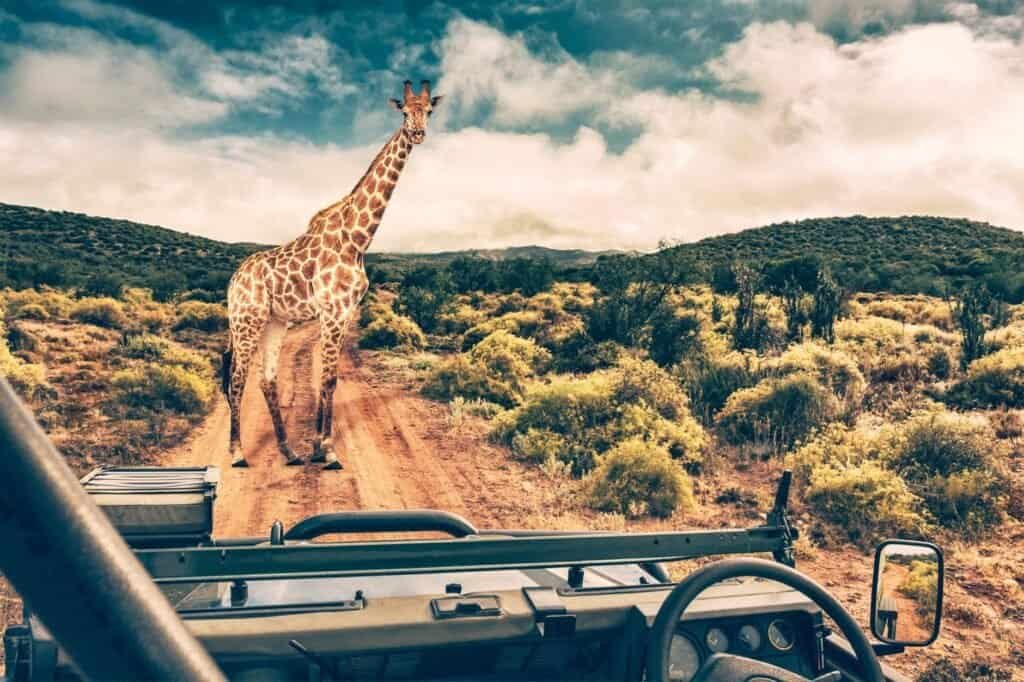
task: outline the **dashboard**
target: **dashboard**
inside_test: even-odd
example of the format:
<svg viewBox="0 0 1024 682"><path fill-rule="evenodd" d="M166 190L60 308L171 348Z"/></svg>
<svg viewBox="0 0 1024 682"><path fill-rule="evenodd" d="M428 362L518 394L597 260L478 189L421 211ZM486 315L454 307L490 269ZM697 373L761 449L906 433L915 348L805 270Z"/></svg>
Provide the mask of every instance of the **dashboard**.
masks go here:
<svg viewBox="0 0 1024 682"><path fill-rule="evenodd" d="M709 619L702 621L685 621L678 626L670 650L670 679L679 682L690 682L706 659L716 653L728 653L761 660L807 676L817 673L822 652L818 633L823 633L820 616L802 611L794 611L754 616Z"/></svg>

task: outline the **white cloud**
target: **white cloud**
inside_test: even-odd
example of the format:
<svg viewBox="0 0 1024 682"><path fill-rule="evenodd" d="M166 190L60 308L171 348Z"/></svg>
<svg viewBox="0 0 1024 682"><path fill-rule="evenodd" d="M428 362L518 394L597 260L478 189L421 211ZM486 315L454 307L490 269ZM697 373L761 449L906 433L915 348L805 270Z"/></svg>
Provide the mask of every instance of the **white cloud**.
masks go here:
<svg viewBox="0 0 1024 682"><path fill-rule="evenodd" d="M500 126L544 124L589 110L597 123L629 125L643 132L622 154L611 153L597 130L583 126L569 143L548 136L472 128L448 130L436 116L425 144L416 150L396 192L375 245L375 249L432 250L538 243L567 247L652 247L662 238L692 239L778 220L852 213L875 215L926 213L964 216L1024 228L1024 138L1018 131L1024 116L1024 51L1018 37L950 23L908 27L885 37L839 45L809 24L755 24L706 69L733 87L754 93L751 100L729 101L694 92L641 91L607 60L585 64L553 51L537 54L521 39L463 19L454 22L440 45L445 103L457 112L488 104ZM30 121L0 109L0 200L153 222L229 240L279 242L299 234L314 211L347 193L376 152L377 144L353 149L305 144L276 137L184 139L154 124L125 135L89 120ZM395 117L365 123L373 128L399 124ZM27 92L23 84L12 96L19 103ZM223 82L222 91L246 85Z"/></svg>

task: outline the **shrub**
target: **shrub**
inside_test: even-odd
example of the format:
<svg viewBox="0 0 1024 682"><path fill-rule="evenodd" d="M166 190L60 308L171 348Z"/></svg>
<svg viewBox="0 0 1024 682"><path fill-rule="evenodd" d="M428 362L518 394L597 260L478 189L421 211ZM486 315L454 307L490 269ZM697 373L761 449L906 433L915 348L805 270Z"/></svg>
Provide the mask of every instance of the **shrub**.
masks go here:
<svg viewBox="0 0 1024 682"><path fill-rule="evenodd" d="M793 471L794 478L798 485L804 486L808 484L814 471L822 467L845 468L856 466L869 459L879 460L882 456L879 452L879 438L862 432L843 423L837 422L826 426L809 439L793 452L785 457L786 466Z"/></svg>
<svg viewBox="0 0 1024 682"><path fill-rule="evenodd" d="M210 362L197 352L178 346L169 340L152 334L138 334L129 336L121 345L121 351L125 357L150 361L161 361L165 364L181 366L195 372L208 375L213 371Z"/></svg>
<svg viewBox="0 0 1024 682"><path fill-rule="evenodd" d="M46 380L44 367L40 365L27 363L11 354L8 344L5 326L0 317L0 375L6 378L24 400L33 400L42 396L48 388Z"/></svg>
<svg viewBox="0 0 1024 682"><path fill-rule="evenodd" d="M1012 670L996 667L984 661L974 660L963 662L958 655L956 663L948 658L942 658L934 662L918 675L915 682L1010 682L1014 679Z"/></svg>
<svg viewBox="0 0 1024 682"><path fill-rule="evenodd" d="M531 340L519 338L505 331L496 331L472 348L471 352L454 356L435 369L424 384L423 392L430 397L447 401L457 396L469 399L477 398L509 407L518 403L526 390L526 383L550 362L550 353Z"/></svg>
<svg viewBox="0 0 1024 682"><path fill-rule="evenodd" d="M126 406L154 410L168 409L184 414L202 413L212 400L215 392L214 382L211 378L181 366L167 366L155 363L146 363L139 366L118 371L112 378L115 400Z"/></svg>
<svg viewBox="0 0 1024 682"><path fill-rule="evenodd" d="M897 590L917 603L919 613L924 615L934 613L937 605L938 589L938 565L936 561L912 560L910 564L907 577Z"/></svg>
<svg viewBox="0 0 1024 682"><path fill-rule="evenodd" d="M12 316L15 319L26 319L43 321L49 319L50 315L46 308L37 303L32 303L19 307Z"/></svg>
<svg viewBox="0 0 1024 682"><path fill-rule="evenodd" d="M74 304L70 312L72 318L82 322L108 328L122 328L127 324L128 320L122 304L117 299L102 297L87 297L81 299Z"/></svg>
<svg viewBox="0 0 1024 682"><path fill-rule="evenodd" d="M531 463L542 464L548 461L560 459L559 455L566 450L567 444L564 437L548 429L537 429L530 426L525 433L516 434L512 440L512 448L514 453Z"/></svg>
<svg viewBox="0 0 1024 682"><path fill-rule="evenodd" d="M710 424L732 394L741 389L750 387L757 383L760 371L759 360L755 354L730 351L723 355L706 355L683 365L680 372L693 409L705 424Z"/></svg>
<svg viewBox="0 0 1024 682"><path fill-rule="evenodd" d="M802 372L779 378L768 378L751 387L733 393L715 419L719 431L726 441L736 445L752 446L756 449L777 453L790 447L803 438L813 429L837 418L841 413L841 406L834 394L809 374Z"/></svg>
<svg viewBox="0 0 1024 682"><path fill-rule="evenodd" d="M858 464L822 466L811 472L809 484L805 492L805 499L824 520L829 521L845 531L850 540L863 547L870 546L878 539L888 536L921 536L927 529L927 521L920 512L921 502L900 476L875 461L865 461Z"/></svg>
<svg viewBox="0 0 1024 682"><path fill-rule="evenodd" d="M972 362L968 367L965 376L950 388L944 399L951 403L964 408L985 407L1024 407L1024 347L1008 347Z"/></svg>
<svg viewBox="0 0 1024 682"><path fill-rule="evenodd" d="M69 296L62 292L50 289L45 289L41 291L36 291L32 289L28 289L20 291L7 291L2 294L3 303L7 311L7 315L17 319L20 308L27 305L38 305L45 309L49 318L65 318L71 309L74 302Z"/></svg>
<svg viewBox="0 0 1024 682"><path fill-rule="evenodd" d="M486 321L487 317L486 313L466 303L456 303L440 314L438 318L437 332L447 334L463 334L469 329Z"/></svg>
<svg viewBox="0 0 1024 682"><path fill-rule="evenodd" d="M589 506L599 511L614 512L633 517L647 514L662 518L670 516L678 509L693 509L694 503L691 480L663 447L640 439L630 439L617 445L600 458L598 465L589 475L586 482L586 498Z"/></svg>
<svg viewBox="0 0 1024 682"><path fill-rule="evenodd" d="M426 344L426 338L419 326L410 318L398 314L390 313L376 318L365 328L359 342L360 348L398 348L423 349Z"/></svg>
<svg viewBox="0 0 1024 682"><path fill-rule="evenodd" d="M545 321L543 314L535 310L510 312L476 325L467 330L463 336L461 345L463 350L469 350L485 338L497 331L503 331L520 337L527 338L533 337L540 329Z"/></svg>
<svg viewBox="0 0 1024 682"><path fill-rule="evenodd" d="M195 329L200 331L211 332L221 331L227 328L228 324L227 312L224 305L199 301L185 301L178 306L178 315L174 326L174 330L189 329Z"/></svg>
<svg viewBox="0 0 1024 682"><path fill-rule="evenodd" d="M148 332L153 333L160 331L170 324L170 316L162 310L157 309L141 311L138 316L138 320L140 327Z"/></svg>
<svg viewBox="0 0 1024 682"><path fill-rule="evenodd" d="M583 378L559 377L548 384L532 386L521 406L496 418L495 438L512 446L520 456L531 458L549 455L570 466L572 473L579 476L591 470L601 455L625 440L640 438L664 448L684 465L692 469L699 469L706 440L704 431L691 416L681 393L674 393L664 384L672 379L653 363L637 363L598 372ZM528 434L525 439L515 440L521 434ZM539 433L530 436L531 429Z"/></svg>
<svg viewBox="0 0 1024 682"><path fill-rule="evenodd" d="M950 413L926 414L913 417L901 426L899 434L890 447L887 463L916 489L931 513L940 524L969 535L978 535L1001 522L1009 508L1010 496L1022 493L1015 487L1005 466L1007 452L1004 444L998 441L987 423Z"/></svg>
<svg viewBox="0 0 1024 682"><path fill-rule="evenodd" d="M765 362L764 369L768 372L773 372L783 376L799 372L803 372L816 376L818 380L832 391L844 406L844 411L849 415L855 413L863 398L866 382L855 361L843 351L831 349L816 343L803 343L791 347L779 357Z"/></svg>

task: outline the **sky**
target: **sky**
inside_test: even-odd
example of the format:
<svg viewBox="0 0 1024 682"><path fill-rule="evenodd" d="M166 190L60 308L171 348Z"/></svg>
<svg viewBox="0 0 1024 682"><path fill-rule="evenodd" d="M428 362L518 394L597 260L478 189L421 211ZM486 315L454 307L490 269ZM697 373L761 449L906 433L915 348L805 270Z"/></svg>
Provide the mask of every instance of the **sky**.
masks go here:
<svg viewBox="0 0 1024 682"><path fill-rule="evenodd" d="M445 95L400 180L374 244L376 251L430 251L537 244L560 248L648 249L774 222L820 216L929 214L972 218L1024 230L1024 5L1010 0L953 3L942 0L670 0L642 3L629 0L500 0L456 3L420 2L100 2L96 0L0 0L0 202L132 219L230 241L281 243L300 234L315 211L347 194L402 118L386 104L408 80L432 79L434 94Z"/></svg>

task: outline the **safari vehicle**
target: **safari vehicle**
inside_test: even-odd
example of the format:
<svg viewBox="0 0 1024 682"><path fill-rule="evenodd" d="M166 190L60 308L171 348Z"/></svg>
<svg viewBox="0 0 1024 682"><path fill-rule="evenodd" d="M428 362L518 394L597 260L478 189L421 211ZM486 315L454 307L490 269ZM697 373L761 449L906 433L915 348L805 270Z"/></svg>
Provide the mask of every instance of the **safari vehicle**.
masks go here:
<svg viewBox="0 0 1024 682"><path fill-rule="evenodd" d="M100 469L79 482L5 383L0 378L0 528L4 539L0 567L25 599L25 621L4 634L8 680L96 679L281 680L693 680L697 682L902 679L878 659L935 640L941 622L943 565L940 550L924 543L890 541L878 549L872 599L871 640L831 593L794 568L794 529L787 518L788 474L783 476L766 523L752 528L658 533L553 533L478 529L457 516L435 511L349 512L310 517L287 530L275 523L264 538L217 538L211 523L217 472L209 469ZM671 583L661 563L714 556L768 554L773 560L735 556L712 561ZM380 540L395 531L442 533L443 539ZM334 533L374 535L369 541L312 542Z"/></svg>

